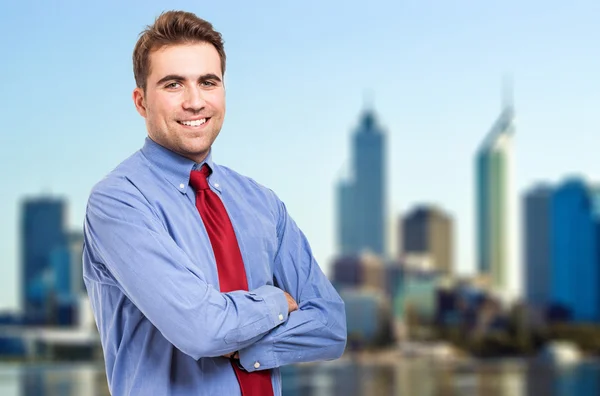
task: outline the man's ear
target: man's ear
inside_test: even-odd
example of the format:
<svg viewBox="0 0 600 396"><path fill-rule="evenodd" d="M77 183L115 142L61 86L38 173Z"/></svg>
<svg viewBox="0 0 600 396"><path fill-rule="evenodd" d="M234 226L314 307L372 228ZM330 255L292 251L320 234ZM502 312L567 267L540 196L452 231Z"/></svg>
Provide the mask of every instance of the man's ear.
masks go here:
<svg viewBox="0 0 600 396"><path fill-rule="evenodd" d="M139 87L136 87L133 92L132 96L136 109L141 116L145 118L146 118L147 114L146 104L145 99L145 94L143 89Z"/></svg>

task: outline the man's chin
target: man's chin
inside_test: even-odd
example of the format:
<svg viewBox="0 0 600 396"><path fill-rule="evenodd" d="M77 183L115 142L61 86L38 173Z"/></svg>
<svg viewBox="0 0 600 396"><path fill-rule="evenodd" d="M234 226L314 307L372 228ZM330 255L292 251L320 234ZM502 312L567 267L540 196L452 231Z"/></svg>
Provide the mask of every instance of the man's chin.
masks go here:
<svg viewBox="0 0 600 396"><path fill-rule="evenodd" d="M207 156L210 149L210 145L202 144L204 145L184 145L181 149L179 153L186 157L192 159L196 162L200 162Z"/></svg>

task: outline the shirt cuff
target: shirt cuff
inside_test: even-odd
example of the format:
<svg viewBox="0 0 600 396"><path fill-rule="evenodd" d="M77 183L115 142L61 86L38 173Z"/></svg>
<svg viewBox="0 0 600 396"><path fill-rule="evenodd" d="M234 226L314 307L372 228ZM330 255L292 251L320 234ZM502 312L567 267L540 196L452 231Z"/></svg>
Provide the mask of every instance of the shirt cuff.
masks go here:
<svg viewBox="0 0 600 396"><path fill-rule="evenodd" d="M253 298L262 299L266 304L268 308L268 315L272 322L273 328L283 323L287 320L289 307L286 296L282 290L276 287L268 285L265 285L253 290L249 293Z"/></svg>
<svg viewBox="0 0 600 396"><path fill-rule="evenodd" d="M274 350L274 346L273 341L265 341L261 340L256 343L248 347L238 351L239 359L239 364L245 371L250 372L274 368L279 366Z"/></svg>

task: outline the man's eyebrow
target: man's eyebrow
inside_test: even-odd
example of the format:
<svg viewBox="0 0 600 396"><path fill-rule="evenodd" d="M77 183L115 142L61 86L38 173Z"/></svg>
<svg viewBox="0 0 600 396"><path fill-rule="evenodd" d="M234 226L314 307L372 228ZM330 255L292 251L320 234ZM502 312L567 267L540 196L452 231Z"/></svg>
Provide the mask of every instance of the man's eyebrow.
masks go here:
<svg viewBox="0 0 600 396"><path fill-rule="evenodd" d="M157 83L157 85L160 85L168 81L174 81L181 82L185 80L185 78L181 76L170 74L172 75L168 75L160 79Z"/></svg>
<svg viewBox="0 0 600 396"><path fill-rule="evenodd" d="M203 82L209 80L214 80L218 82L221 82L221 78L216 75L212 73L208 73L199 77L199 82Z"/></svg>

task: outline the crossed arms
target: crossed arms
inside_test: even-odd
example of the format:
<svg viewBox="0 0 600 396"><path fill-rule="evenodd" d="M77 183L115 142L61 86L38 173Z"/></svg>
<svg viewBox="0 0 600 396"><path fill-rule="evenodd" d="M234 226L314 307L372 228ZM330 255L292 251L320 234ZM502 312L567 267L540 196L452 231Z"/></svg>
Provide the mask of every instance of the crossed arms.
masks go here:
<svg viewBox="0 0 600 396"><path fill-rule="evenodd" d="M205 275L183 250L178 246L144 199L133 192L124 195L121 189L118 194L108 186L94 191L89 199L85 220L84 232L87 257L93 264L107 269L120 289L169 341L180 350L193 358L229 356L236 354L242 366L248 371L268 369L294 363L336 359L343 353L346 342L346 320L343 302L314 259L307 239L287 212L284 204L278 200L279 210L278 238L279 248L274 263L274 286L265 285L253 290L222 293L208 283ZM295 311L292 302L298 302ZM260 362L260 366L255 368L255 362Z"/></svg>

